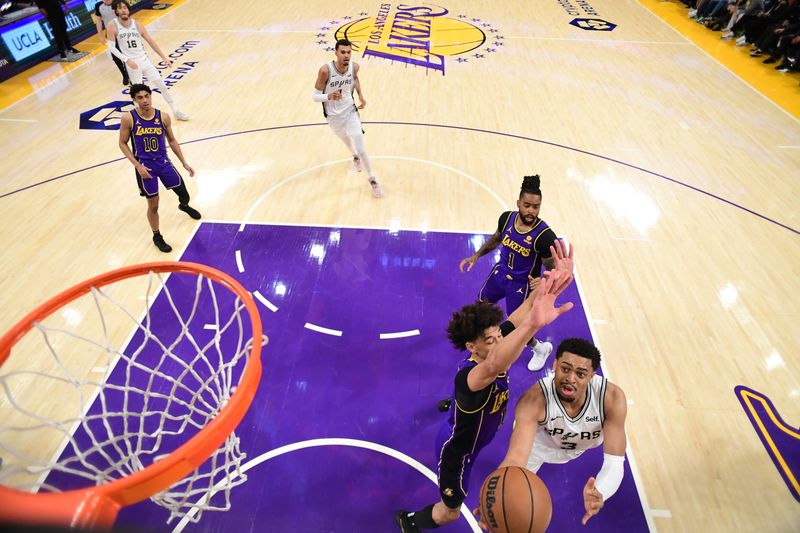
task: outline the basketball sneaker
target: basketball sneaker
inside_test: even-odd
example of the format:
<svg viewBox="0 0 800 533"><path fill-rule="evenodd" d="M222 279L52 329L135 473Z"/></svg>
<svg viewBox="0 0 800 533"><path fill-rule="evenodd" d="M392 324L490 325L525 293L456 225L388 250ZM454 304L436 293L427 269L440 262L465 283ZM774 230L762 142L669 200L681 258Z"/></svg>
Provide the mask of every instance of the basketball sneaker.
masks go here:
<svg viewBox="0 0 800 533"><path fill-rule="evenodd" d="M193 219L197 220L201 219L201 215L198 211L187 204L185 205L181 204L178 208L182 211L186 213Z"/></svg>
<svg viewBox="0 0 800 533"><path fill-rule="evenodd" d="M357 172L361 172L363 169L362 163L359 157L354 155L353 160L353 169Z"/></svg>
<svg viewBox="0 0 800 533"><path fill-rule="evenodd" d="M418 527L412 523L408 516L408 512L402 510L395 513L395 523L399 526L402 533L421 533Z"/></svg>
<svg viewBox="0 0 800 533"><path fill-rule="evenodd" d="M153 242L160 251L164 253L168 253L172 251L172 247L166 243L163 237L160 233L153 234Z"/></svg>
<svg viewBox="0 0 800 533"><path fill-rule="evenodd" d="M539 341L533 348L533 355L527 365L528 370L533 371L539 371L545 364L547 359L552 351L553 347L550 342L543 342Z"/></svg>
<svg viewBox="0 0 800 533"><path fill-rule="evenodd" d="M189 119L189 115L179 110L178 110L176 111L175 112L175 117L177 120L184 121L188 121Z"/></svg>
<svg viewBox="0 0 800 533"><path fill-rule="evenodd" d="M382 195L382 188L374 177L370 177L369 179L369 183L371 187L372 191L372 195L377 198L380 198Z"/></svg>

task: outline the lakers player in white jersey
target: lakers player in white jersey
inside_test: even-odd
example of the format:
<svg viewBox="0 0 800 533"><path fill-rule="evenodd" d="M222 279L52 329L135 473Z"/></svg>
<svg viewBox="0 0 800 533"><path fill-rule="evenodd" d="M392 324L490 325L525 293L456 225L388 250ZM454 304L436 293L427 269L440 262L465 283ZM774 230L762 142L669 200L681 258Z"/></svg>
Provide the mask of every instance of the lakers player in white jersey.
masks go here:
<svg viewBox="0 0 800 533"><path fill-rule="evenodd" d="M363 96L358 76L359 65L351 60L351 43L345 39L339 39L335 46L335 60L323 66L319 69L312 100L322 103L324 116L334 132L352 152L354 169L360 172L362 168L366 169L373 196L378 197L382 196L382 190L374 175L370 160L364 145L363 132L358 110L366 108L366 101ZM358 95L360 103L357 108L353 96L354 90Z"/></svg>
<svg viewBox="0 0 800 533"><path fill-rule="evenodd" d="M126 66L131 84L141 84L146 75L149 84L158 88L162 96L170 107L176 119L184 121L189 120L189 116L178 109L159 72L151 63L144 47L145 40L168 66L172 67L172 62L160 48L150 35L145 26L139 26L130 14L130 6L127 0L114 0L112 7L117 17L106 25L107 45L110 53L121 60Z"/></svg>
<svg viewBox="0 0 800 533"><path fill-rule="evenodd" d="M627 405L625 395L621 388L596 373L600 365L601 353L590 341L575 338L562 341L557 349L554 372L539 380L520 398L515 409L515 420L508 451L500 466L522 466L536 473L544 462L562 464L579 457L585 450L602 445L604 454L603 465L596 477L590 477L583 490L583 494L586 513L582 521L584 525L618 489L623 478L626 443L625 424Z"/></svg>

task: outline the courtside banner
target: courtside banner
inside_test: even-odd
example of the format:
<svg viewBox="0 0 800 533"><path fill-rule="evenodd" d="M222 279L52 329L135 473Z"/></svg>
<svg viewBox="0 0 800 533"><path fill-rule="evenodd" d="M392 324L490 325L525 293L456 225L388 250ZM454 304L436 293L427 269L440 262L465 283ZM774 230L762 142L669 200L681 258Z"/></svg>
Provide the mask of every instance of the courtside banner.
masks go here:
<svg viewBox="0 0 800 533"><path fill-rule="evenodd" d="M0 82L58 54L53 32L46 17L39 12L0 27ZM95 6L101 0L71 0L66 3L65 16L69 37L73 45L96 33L96 27L92 16ZM129 0L133 12L151 6L155 0Z"/></svg>

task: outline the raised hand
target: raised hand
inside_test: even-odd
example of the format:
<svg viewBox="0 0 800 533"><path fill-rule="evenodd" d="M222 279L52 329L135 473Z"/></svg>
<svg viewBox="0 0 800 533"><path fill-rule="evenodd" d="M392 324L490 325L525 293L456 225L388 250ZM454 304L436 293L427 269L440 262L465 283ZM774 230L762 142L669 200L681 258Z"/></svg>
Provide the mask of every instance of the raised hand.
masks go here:
<svg viewBox="0 0 800 533"><path fill-rule="evenodd" d="M561 315L571 310L573 306L572 302L567 302L558 307L555 307L555 300L569 285L573 279L571 273L556 269L545 272L540 282L538 290L534 296L530 317L535 328L539 329L551 323Z"/></svg>
<svg viewBox="0 0 800 533"><path fill-rule="evenodd" d="M573 250L572 244L569 245L568 253L563 241L557 238L554 245L550 246L551 256L554 262L554 269L565 271L572 275L574 271Z"/></svg>
<svg viewBox="0 0 800 533"><path fill-rule="evenodd" d="M586 512L582 519L582 525L586 525L589 519L600 511L604 504L603 497L601 493L595 488L595 478L590 476L583 490L583 494L585 510Z"/></svg>

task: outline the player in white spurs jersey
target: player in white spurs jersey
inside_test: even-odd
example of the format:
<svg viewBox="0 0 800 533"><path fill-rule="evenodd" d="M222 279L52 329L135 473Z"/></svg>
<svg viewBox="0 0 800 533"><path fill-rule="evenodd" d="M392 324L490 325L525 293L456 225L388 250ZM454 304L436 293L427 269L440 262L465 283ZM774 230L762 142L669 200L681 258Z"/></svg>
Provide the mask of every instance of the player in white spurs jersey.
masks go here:
<svg viewBox="0 0 800 533"><path fill-rule="evenodd" d="M373 196L378 197L382 196L382 190L374 175L369 157L365 149L362 126L358 111L367 105L363 97L358 76L359 65L351 60L351 43L345 39L339 39L335 47L336 60L322 66L319 70L312 97L314 101L322 103L324 116L333 130L353 154L353 163L356 170L360 172L362 168L366 169ZM354 90L358 95L361 104L356 107L353 95Z"/></svg>
<svg viewBox="0 0 800 533"><path fill-rule="evenodd" d="M134 84L141 84L146 75L150 85L157 87L178 120L188 120L189 116L178 109L159 72L151 63L144 47L145 40L170 68L173 63L152 38L144 25L139 26L130 14L130 6L126 0L114 0L112 6L117 17L106 25L107 45L111 54L124 62L128 71L130 82Z"/></svg>
<svg viewBox="0 0 800 533"><path fill-rule="evenodd" d="M563 464L578 457L586 450L602 445L604 453L603 465L596 478L590 477L583 490L583 495L586 513L582 520L584 525L618 489L623 479L626 444L625 425L627 402L622 389L594 372L600 367L601 354L595 346L586 340L573 338L562 341L557 349L554 372L541 379L525 392L516 405L514 427L506 456L500 466L522 466L536 473L543 463Z"/></svg>

